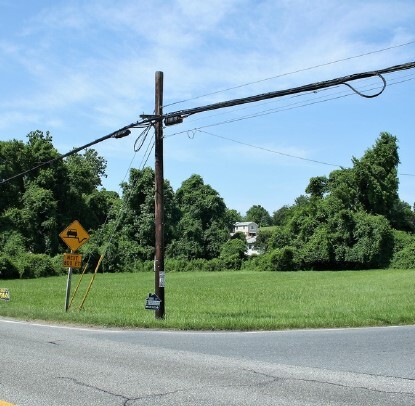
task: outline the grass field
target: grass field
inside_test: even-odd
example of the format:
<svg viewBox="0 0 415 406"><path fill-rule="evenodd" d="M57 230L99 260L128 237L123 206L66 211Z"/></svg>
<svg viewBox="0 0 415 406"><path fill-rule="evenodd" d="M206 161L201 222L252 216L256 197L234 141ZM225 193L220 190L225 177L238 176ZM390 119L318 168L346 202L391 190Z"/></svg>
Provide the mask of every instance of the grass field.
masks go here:
<svg viewBox="0 0 415 406"><path fill-rule="evenodd" d="M78 309L92 275L86 275L68 312L64 311L66 284L66 277L56 277L26 280L0 281L0 288L8 288L11 294L10 302L0 301L0 316L34 320L42 320L89 325L128 327L192 329L249 330L268 330L277 329L415 324L415 270L375 270L371 271L325 272L263 272L167 273L165 293L166 316L164 320L155 320L153 311L145 310L144 305L147 294L154 291L154 273L98 274L83 310ZM72 277L72 294L79 279L79 274Z"/></svg>

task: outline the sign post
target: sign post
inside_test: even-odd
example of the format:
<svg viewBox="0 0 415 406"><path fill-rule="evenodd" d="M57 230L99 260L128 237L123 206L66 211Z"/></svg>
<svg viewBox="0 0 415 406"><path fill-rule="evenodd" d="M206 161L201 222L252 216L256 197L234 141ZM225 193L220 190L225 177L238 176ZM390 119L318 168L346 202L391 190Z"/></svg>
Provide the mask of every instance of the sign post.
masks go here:
<svg viewBox="0 0 415 406"><path fill-rule="evenodd" d="M75 220L64 230L59 234L61 238L70 249L72 253L68 256L64 257L64 264L67 260L68 270L68 274L66 290L65 311L68 311L69 305L72 273L72 269L80 267L79 263L81 260L80 255L73 255L75 251L88 241L89 235L82 226L79 221Z"/></svg>
<svg viewBox="0 0 415 406"><path fill-rule="evenodd" d="M66 289L65 307L65 311L68 311L69 305L70 296L71 284L72 271L72 267L69 267L68 269L68 273ZM73 253L72 249L71 252L72 253Z"/></svg>

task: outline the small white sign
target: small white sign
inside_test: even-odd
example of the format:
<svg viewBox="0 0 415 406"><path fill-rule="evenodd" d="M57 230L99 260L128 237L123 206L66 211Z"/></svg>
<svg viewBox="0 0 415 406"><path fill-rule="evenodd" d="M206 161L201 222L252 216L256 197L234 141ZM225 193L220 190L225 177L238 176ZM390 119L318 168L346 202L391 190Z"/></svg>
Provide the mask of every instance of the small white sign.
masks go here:
<svg viewBox="0 0 415 406"><path fill-rule="evenodd" d="M165 272L160 272L159 275L159 287L163 287L164 289L165 285Z"/></svg>

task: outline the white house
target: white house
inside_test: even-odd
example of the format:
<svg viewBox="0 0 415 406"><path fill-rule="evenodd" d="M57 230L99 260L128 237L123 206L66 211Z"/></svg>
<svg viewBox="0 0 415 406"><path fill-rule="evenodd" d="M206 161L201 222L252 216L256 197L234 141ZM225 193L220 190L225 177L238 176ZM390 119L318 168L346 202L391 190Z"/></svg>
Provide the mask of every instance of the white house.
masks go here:
<svg viewBox="0 0 415 406"><path fill-rule="evenodd" d="M257 235L258 229L258 225L254 222L238 222L234 224L234 233L241 232L247 237L253 237Z"/></svg>
<svg viewBox="0 0 415 406"><path fill-rule="evenodd" d="M246 238L247 245L247 249L246 253L249 257L254 254L259 254L259 253L255 246L256 242L256 238L258 231L258 225L254 222L237 222L234 225L233 235L234 234L239 232L244 234Z"/></svg>

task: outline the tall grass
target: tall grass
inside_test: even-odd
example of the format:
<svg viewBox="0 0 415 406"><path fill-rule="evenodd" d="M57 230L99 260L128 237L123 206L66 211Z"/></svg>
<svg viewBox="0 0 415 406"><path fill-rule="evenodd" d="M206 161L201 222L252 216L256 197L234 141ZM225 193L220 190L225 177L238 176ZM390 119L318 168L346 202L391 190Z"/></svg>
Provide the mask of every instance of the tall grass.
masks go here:
<svg viewBox="0 0 415 406"><path fill-rule="evenodd" d="M235 329L240 330L364 326L373 326L415 323L415 272L408 270L375 270L369 271L325 272L264 272L168 273L166 277L165 299L166 315L165 320L155 320L153 311L145 310L144 305L147 294L154 291L154 273L98 274L82 311L79 307L91 275L86 276L69 311L64 312L66 277L55 277L26 280L12 280L0 282L0 286L10 289L12 299L8 302L0 302L0 315L24 319L33 319L92 325L127 327L194 329ZM77 283L79 275L74 275L72 281L72 293Z"/></svg>

